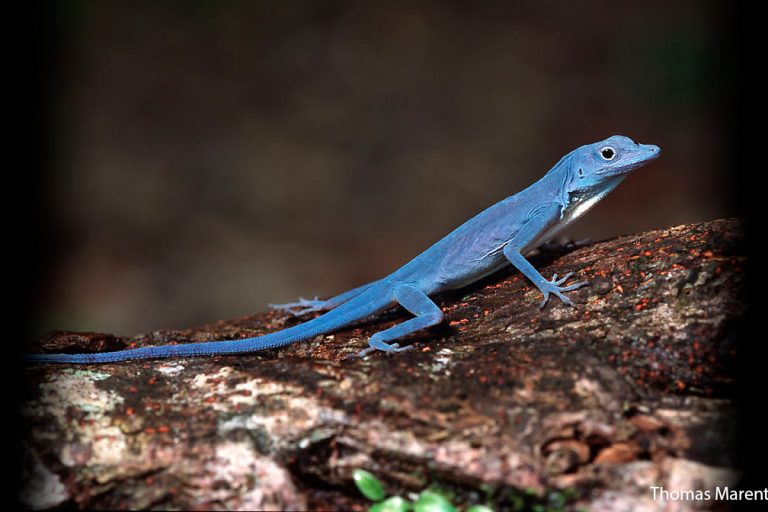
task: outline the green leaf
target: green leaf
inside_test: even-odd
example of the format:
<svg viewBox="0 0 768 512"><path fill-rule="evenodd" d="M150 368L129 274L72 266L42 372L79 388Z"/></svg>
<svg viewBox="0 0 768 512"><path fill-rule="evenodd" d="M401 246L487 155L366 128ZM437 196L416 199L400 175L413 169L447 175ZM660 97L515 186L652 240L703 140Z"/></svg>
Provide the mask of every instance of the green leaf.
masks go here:
<svg viewBox="0 0 768 512"><path fill-rule="evenodd" d="M473 505L468 508L467 508L465 512L493 512L493 510L489 507L485 505Z"/></svg>
<svg viewBox="0 0 768 512"><path fill-rule="evenodd" d="M405 512L409 511L411 507L411 503L399 496L392 496L381 502L375 504L369 508L368 512Z"/></svg>
<svg viewBox="0 0 768 512"><path fill-rule="evenodd" d="M361 469L356 469L353 473L353 478L357 487L365 497L373 501L381 501L387 496L379 480L371 473Z"/></svg>
<svg viewBox="0 0 768 512"><path fill-rule="evenodd" d="M562 509L566 504L566 497L563 493L555 491L551 491L553 492L548 493L547 498L550 508Z"/></svg>
<svg viewBox="0 0 768 512"><path fill-rule="evenodd" d="M420 495L414 506L414 512L457 512L456 507L451 504L445 497L433 491L425 490Z"/></svg>

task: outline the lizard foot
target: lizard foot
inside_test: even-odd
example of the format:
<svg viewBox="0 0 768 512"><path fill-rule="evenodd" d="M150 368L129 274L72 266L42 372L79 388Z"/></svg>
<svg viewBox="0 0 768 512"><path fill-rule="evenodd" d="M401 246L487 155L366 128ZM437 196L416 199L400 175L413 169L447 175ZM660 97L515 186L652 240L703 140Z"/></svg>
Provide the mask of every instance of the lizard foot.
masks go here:
<svg viewBox="0 0 768 512"><path fill-rule="evenodd" d="M379 341L375 341L372 339L369 343L369 347L359 352L355 357L362 358L366 356L373 351L380 350L386 353L394 353L401 352L413 349L414 347L410 345L402 347L397 343L392 344L388 344L384 342Z"/></svg>
<svg viewBox="0 0 768 512"><path fill-rule="evenodd" d="M300 316L319 311L324 311L329 309L326 301L320 300L319 301L317 296L313 299L305 299L301 296L297 302L281 304L268 304L269 308L274 310L286 312L293 316Z"/></svg>
<svg viewBox="0 0 768 512"><path fill-rule="evenodd" d="M545 281L545 284L539 288L544 296L543 300L540 305L540 309L543 309L548 301L550 293L558 297L563 303L575 308L575 304L562 292L573 291L590 283L587 281L580 282L565 286L559 286L574 274L570 272L558 280L557 278L557 274L554 274L551 281Z"/></svg>

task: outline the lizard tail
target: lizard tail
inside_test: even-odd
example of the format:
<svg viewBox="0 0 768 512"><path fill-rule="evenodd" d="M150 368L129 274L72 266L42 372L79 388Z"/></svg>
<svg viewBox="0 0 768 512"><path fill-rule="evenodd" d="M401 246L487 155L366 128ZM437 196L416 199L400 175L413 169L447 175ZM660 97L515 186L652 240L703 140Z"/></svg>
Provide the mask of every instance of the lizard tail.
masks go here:
<svg viewBox="0 0 768 512"><path fill-rule="evenodd" d="M367 291L321 316L309 321L283 330L261 336L241 339L172 345L154 346L100 353L58 354L24 354L21 359L25 363L73 363L77 364L121 362L129 360L197 356L209 356L245 353L280 347L312 338L316 336L337 330L386 309L394 303L393 299L379 289Z"/></svg>

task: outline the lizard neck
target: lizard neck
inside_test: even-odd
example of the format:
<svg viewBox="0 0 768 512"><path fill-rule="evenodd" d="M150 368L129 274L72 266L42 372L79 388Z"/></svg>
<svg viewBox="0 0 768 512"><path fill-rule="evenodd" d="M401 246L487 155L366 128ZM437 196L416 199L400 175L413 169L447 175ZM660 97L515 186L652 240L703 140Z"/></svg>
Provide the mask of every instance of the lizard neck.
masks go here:
<svg viewBox="0 0 768 512"><path fill-rule="evenodd" d="M572 201L571 195L569 192L574 174L571 169L572 165L572 155L568 154L561 158L533 187L538 187L542 192L542 194L550 197L560 205L560 218L563 219L569 206Z"/></svg>

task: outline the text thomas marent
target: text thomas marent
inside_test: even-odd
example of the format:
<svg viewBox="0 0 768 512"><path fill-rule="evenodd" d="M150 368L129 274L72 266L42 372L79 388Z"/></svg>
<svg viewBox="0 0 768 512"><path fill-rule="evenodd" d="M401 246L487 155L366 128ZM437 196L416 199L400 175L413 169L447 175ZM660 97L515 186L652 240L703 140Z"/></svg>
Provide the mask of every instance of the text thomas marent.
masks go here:
<svg viewBox="0 0 768 512"><path fill-rule="evenodd" d="M706 501L710 500L729 501L764 501L768 500L768 487L763 489L753 490L737 489L726 487L716 487L712 489L684 490L674 489L666 489L661 486L651 486L650 489L652 491L654 500L673 501Z"/></svg>

